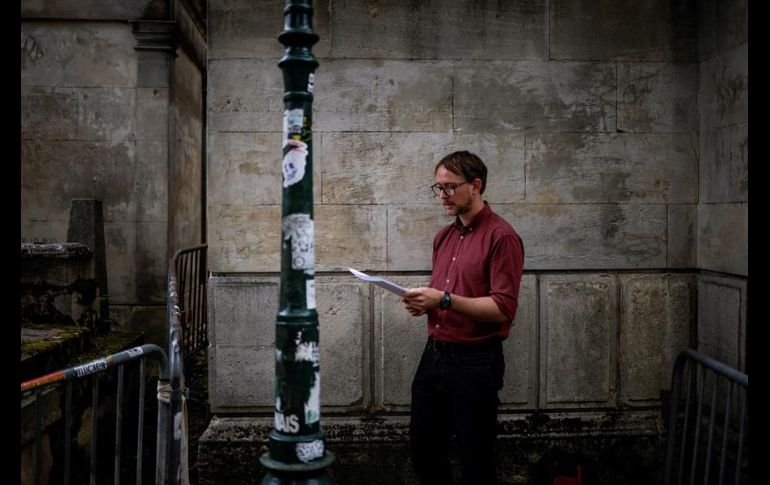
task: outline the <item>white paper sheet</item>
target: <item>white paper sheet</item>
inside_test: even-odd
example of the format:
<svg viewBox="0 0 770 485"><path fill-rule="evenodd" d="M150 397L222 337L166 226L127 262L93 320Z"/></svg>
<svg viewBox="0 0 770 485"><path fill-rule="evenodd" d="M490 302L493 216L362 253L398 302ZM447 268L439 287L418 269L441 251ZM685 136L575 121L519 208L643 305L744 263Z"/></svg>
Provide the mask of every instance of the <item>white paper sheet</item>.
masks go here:
<svg viewBox="0 0 770 485"><path fill-rule="evenodd" d="M397 295L402 296L407 289L396 284L388 280L375 276L368 275L362 272L356 270L352 268L348 268L351 273L362 280L367 281L376 285Z"/></svg>

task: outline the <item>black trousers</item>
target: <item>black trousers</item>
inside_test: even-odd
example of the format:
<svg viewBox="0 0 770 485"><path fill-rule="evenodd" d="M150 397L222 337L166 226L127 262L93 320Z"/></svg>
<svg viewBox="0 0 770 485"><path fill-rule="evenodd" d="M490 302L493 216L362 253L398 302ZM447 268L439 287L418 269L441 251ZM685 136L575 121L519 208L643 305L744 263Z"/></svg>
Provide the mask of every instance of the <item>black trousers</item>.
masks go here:
<svg viewBox="0 0 770 485"><path fill-rule="evenodd" d="M495 446L498 399L498 391L502 388L505 365L500 341L490 349L454 351L450 349L435 348L430 339L424 350L412 384L412 396L410 430L411 454L415 471L422 484L448 485L452 483L450 464L448 458L450 436L455 433L461 467L463 484L481 485L494 484L496 480Z"/></svg>

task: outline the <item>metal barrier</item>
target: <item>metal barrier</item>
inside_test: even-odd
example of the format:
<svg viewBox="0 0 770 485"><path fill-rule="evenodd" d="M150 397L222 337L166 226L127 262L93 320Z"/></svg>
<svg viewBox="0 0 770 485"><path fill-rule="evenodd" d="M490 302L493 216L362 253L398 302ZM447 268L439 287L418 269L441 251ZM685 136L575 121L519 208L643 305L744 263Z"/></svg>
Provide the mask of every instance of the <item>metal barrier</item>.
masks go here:
<svg viewBox="0 0 770 485"><path fill-rule="evenodd" d="M682 352L675 362L672 379L672 396L664 481L665 485L688 483L724 483L739 484L748 479L747 439L748 403L748 376L743 373L697 351L690 349ZM686 396L682 402L681 390L685 381ZM703 399L710 394L710 400Z"/></svg>
<svg viewBox="0 0 770 485"><path fill-rule="evenodd" d="M62 483L68 485L71 479L72 423L72 388L74 382L84 379L92 379L91 435L89 483L93 485L104 477L97 477L97 463L100 451L104 451L104 447L100 448L98 429L99 431L100 377L113 368L117 368L118 377L115 416L114 478L113 483L119 485L121 478L122 443L124 443L123 430L124 371L127 364L138 361L139 367L139 385L137 438L136 445L136 484L142 483L145 389L145 359L152 359L158 362L159 368L158 388L168 387L170 374L169 362L165 352L155 344L147 344L91 361L85 364L64 369L21 383L22 399L34 395L35 401L35 484L41 484L42 442L42 394L47 390L66 384L64 416L64 467ZM168 431L169 423L169 403L159 401L157 417L156 464L155 484L165 484L167 476Z"/></svg>
<svg viewBox="0 0 770 485"><path fill-rule="evenodd" d="M208 345L207 332L207 295L206 291L207 279L207 244L178 250L172 260L171 266L177 279L178 291L178 305L180 309L180 322L184 331L183 354L185 362L190 362L193 356Z"/></svg>
<svg viewBox="0 0 770 485"><path fill-rule="evenodd" d="M159 363L159 373L157 395L158 404L155 472L155 483L159 485L189 483L187 465L187 419L184 399L183 344L184 333L181 325L175 266L173 261L169 266L167 307L168 353L155 344L147 344L120 352L80 365L57 371L21 384L22 402L34 394L35 402L35 485L40 484L42 477L42 423L43 417L41 395L46 391L66 383L63 476L62 484L69 485L71 477L72 421L72 382L86 378L92 378L91 439L89 481L91 485L104 483L105 477L97 473L99 452L104 450L98 440L100 393L99 378L110 369L117 368L113 484L119 485L122 477L121 461L124 457L122 447L124 443L123 428L124 370L127 364L138 361L139 369L136 457L136 483L141 485L143 476L143 445L144 433L145 375L144 358L155 358Z"/></svg>

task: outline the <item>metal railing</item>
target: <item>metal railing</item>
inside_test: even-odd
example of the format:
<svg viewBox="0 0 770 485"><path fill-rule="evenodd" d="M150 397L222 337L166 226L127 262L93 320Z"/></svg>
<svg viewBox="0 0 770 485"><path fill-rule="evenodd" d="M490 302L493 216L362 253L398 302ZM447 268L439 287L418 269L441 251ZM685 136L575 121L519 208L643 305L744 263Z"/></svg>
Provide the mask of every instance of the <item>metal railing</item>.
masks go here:
<svg viewBox="0 0 770 485"><path fill-rule="evenodd" d="M34 396L35 414L35 426L34 481L36 485L42 483L42 423L43 419L42 402L43 392L60 390L61 386L66 385L65 395L63 451L64 455L62 484L68 485L72 478L71 464L73 443L72 428L73 421L72 404L73 383L89 378L92 393L91 412L91 430L89 484L104 483L105 477L97 474L97 462L108 449L99 443L99 416L100 396L100 380L110 369L117 368L117 385L115 403L115 441L113 459L113 483L119 485L121 478L122 445L125 441L123 436L124 372L128 364L138 361L139 375L137 412L136 467L136 483L141 485L143 474L143 458L145 390L145 359L155 360L159 367L158 387L169 386L169 362L165 352L155 344L145 344L79 365L57 371L21 384L22 400ZM156 484L166 484L167 470L168 434L169 404L159 400L157 413Z"/></svg>
<svg viewBox="0 0 770 485"><path fill-rule="evenodd" d="M91 411L91 435L89 481L91 485L106 483L102 455L111 448L99 444L99 405L104 401L106 393L100 387L100 378L113 368L117 368L117 378L115 404L114 446L112 483L119 485L125 474L122 461L128 454L122 449L125 442L123 428L124 419L125 367L134 361L139 363L136 447L129 450L136 453L136 484L143 483L143 455L145 400L146 382L144 360L150 358L157 360L159 367L157 393L157 426L155 468L155 483L159 485L188 483L187 474L187 418L184 397L185 384L183 367L184 333L181 325L175 266L173 262L169 265L167 311L168 353L155 344L147 344L94 360L85 364L58 371L21 383L22 404L33 396L35 409L34 427L35 439L34 464L34 481L36 485L42 483L42 460L43 408L41 396L46 392L62 390L56 388L66 384L64 417L63 484L68 485L71 481L72 443L72 384L78 380L91 379L90 385L92 394Z"/></svg>
<svg viewBox="0 0 770 485"><path fill-rule="evenodd" d="M741 484L748 479L747 439L748 429L748 376L741 372L699 352L689 349L681 352L675 363L672 378L672 396L664 481L664 485L688 483ZM682 389L686 394L683 401L681 393Z"/></svg>
<svg viewBox="0 0 770 485"><path fill-rule="evenodd" d="M207 331L207 244L178 250L172 260L171 266L176 276L178 292L178 304L180 311L180 322L183 330L184 338L183 346L185 362L191 362L192 356L208 346Z"/></svg>

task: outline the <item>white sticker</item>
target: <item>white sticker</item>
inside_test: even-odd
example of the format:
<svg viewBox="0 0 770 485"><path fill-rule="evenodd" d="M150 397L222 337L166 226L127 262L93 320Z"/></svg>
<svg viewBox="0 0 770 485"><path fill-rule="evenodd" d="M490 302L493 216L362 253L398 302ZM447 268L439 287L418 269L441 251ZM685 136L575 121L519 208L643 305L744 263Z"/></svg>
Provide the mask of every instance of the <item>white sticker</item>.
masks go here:
<svg viewBox="0 0 770 485"><path fill-rule="evenodd" d="M319 358L319 348L317 342L303 342L297 346L295 352L295 361L306 361L311 362L315 365L318 365L320 361Z"/></svg>
<svg viewBox="0 0 770 485"><path fill-rule="evenodd" d="M313 386L310 390L310 394L304 406L305 410L305 423L309 425L319 421L320 417L320 374L317 370L315 373L315 381Z"/></svg>
<svg viewBox="0 0 770 485"><path fill-rule="evenodd" d="M306 309L316 309L316 298L315 279L306 280Z"/></svg>
<svg viewBox="0 0 770 485"><path fill-rule="evenodd" d="M99 372L107 368L107 363L106 359L102 358L102 359L79 366L74 369L78 377L81 377Z"/></svg>
<svg viewBox="0 0 770 485"><path fill-rule="evenodd" d="M298 459L304 463L307 463L312 460L324 456L324 445L322 440L315 440L311 442L301 442L296 444L296 452Z"/></svg>
<svg viewBox="0 0 770 485"><path fill-rule="evenodd" d="M284 155L282 163L283 181L283 188L287 187L301 181L305 175L306 161L308 153L307 148L307 144L301 141L295 140L287 140L285 144L289 146L288 152Z"/></svg>
<svg viewBox="0 0 770 485"><path fill-rule="evenodd" d="M284 240L291 240L291 253L292 269L297 270L314 270L314 225L313 221L308 214L291 214L283 218L282 223L283 236Z"/></svg>
<svg viewBox="0 0 770 485"><path fill-rule="evenodd" d="M308 82L307 91L311 93L313 93L314 85L314 74L312 73L310 73L308 78Z"/></svg>
<svg viewBox="0 0 770 485"><path fill-rule="evenodd" d="M300 426L299 420L296 415L292 415L286 416L282 413L277 410L274 414L274 423L276 430L286 433L290 433L294 434L299 432Z"/></svg>
<svg viewBox="0 0 770 485"><path fill-rule="evenodd" d="M140 347L136 347L126 350L126 352L132 357L143 354L143 349Z"/></svg>
<svg viewBox="0 0 770 485"><path fill-rule="evenodd" d="M290 138L291 140L292 135L301 135L304 122L304 113L303 109L294 109L290 110L284 110L284 117L283 127L284 139L284 147Z"/></svg>

